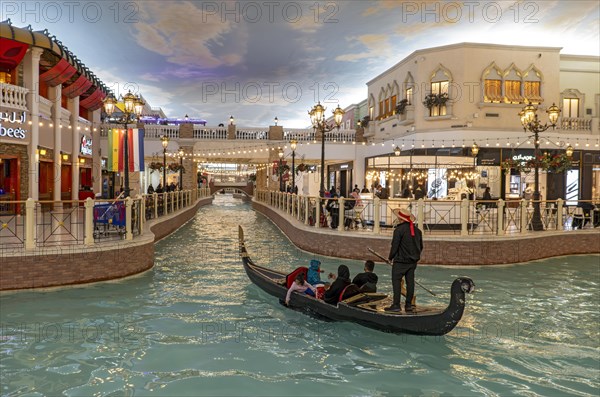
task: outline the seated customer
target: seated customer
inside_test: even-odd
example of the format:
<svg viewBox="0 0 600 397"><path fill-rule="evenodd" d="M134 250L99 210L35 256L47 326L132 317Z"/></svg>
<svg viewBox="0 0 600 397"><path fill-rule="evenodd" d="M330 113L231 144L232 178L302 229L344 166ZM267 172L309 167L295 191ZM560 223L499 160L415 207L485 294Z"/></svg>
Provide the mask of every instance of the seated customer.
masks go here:
<svg viewBox="0 0 600 397"><path fill-rule="evenodd" d="M327 303L334 305L337 305L340 295L347 286L351 284L350 277L350 273L348 267L345 265L340 265L338 268L338 273L336 278L327 291L325 292L323 300Z"/></svg>
<svg viewBox="0 0 600 397"><path fill-rule="evenodd" d="M286 295L285 304L288 306L291 295L293 291L304 292L313 296L316 294L316 290L311 284L307 283L304 279L304 273L301 273L296 276L295 280L292 284L288 290ZM313 293L311 294L306 290L309 290Z"/></svg>
<svg viewBox="0 0 600 397"><path fill-rule="evenodd" d="M310 261L310 263L309 268L307 276L307 282L312 285L314 286L321 283L320 274L320 273L324 272L320 269L321 262L315 259L314 259Z"/></svg>
<svg viewBox="0 0 600 397"><path fill-rule="evenodd" d="M376 285L378 281L378 276L373 272L375 263L371 260L367 260L364 265L364 272L356 275L352 282L359 287L361 292L376 292Z"/></svg>

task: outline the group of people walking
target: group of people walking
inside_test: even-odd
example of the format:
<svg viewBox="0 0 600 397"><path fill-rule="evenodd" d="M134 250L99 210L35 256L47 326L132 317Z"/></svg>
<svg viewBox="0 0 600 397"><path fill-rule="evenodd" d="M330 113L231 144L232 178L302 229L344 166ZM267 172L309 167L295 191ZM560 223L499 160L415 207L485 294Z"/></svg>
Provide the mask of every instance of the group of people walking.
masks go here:
<svg viewBox="0 0 600 397"><path fill-rule="evenodd" d="M383 309L387 312L401 312L401 304L402 281L406 281L405 313L414 313L414 300L415 270L420 259L423 246L422 234L419 228L414 224L415 218L407 209L394 209L393 212L399 221L394 230L388 259L392 267L391 277L393 292L392 305ZM299 273L287 292L285 303L289 304L292 292L296 291L319 297L316 286L323 283L326 290L322 297L325 302L335 305L344 298L344 293L352 284L355 292L377 292L378 277L374 272L374 262L370 260L365 261L364 272L358 274L351 281L349 268L345 265L339 265L337 275L330 273L328 282L322 283L320 279L320 261L312 260L307 274Z"/></svg>

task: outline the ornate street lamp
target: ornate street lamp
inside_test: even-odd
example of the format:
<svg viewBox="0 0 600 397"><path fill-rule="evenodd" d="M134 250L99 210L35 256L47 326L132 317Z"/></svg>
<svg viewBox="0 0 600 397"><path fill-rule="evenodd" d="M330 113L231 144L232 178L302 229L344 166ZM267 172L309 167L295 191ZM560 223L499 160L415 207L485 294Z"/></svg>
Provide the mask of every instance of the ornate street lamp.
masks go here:
<svg viewBox="0 0 600 397"><path fill-rule="evenodd" d="M292 193L295 193L296 189L295 180L295 173L296 175L295 166L295 151L297 147L297 140L293 139L290 142L290 147L292 150Z"/></svg>
<svg viewBox="0 0 600 397"><path fill-rule="evenodd" d="M401 150L397 145L394 150L395 157L396 156L400 156L401 152Z"/></svg>
<svg viewBox="0 0 600 397"><path fill-rule="evenodd" d="M540 231L545 228L541 219L540 204L539 177L539 165L538 161L539 153L539 133L543 132L552 127L554 130L561 110L554 104L547 109L549 123L542 124L538 118L536 107L529 103L522 110L519 114L524 131L534 133L534 175L533 210L531 225L532 230L536 231Z"/></svg>
<svg viewBox="0 0 600 397"><path fill-rule="evenodd" d="M123 147L124 153L124 196L125 198L130 196L129 180L129 166L128 133L127 127L129 123L137 122L143 110L145 103L139 96L133 94L129 91L123 98L124 106L123 115L117 119L112 121L118 124L124 124L124 143ZM104 101L104 105L105 113L110 117L114 112L117 101L111 94Z"/></svg>
<svg viewBox="0 0 600 397"><path fill-rule="evenodd" d="M163 190L164 192L167 184L166 181L166 169L167 167L166 162L166 158L167 148L169 143L169 139L168 137L163 135L160 139L161 139L161 143L163 147Z"/></svg>
<svg viewBox="0 0 600 397"><path fill-rule="evenodd" d="M572 146L570 145L566 148L565 152L567 156L567 157L571 158L573 154L573 150L574 150Z"/></svg>
<svg viewBox="0 0 600 397"><path fill-rule="evenodd" d="M234 117L231 115L229 119L229 123L230 125L234 125Z"/></svg>
<svg viewBox="0 0 600 397"><path fill-rule="evenodd" d="M275 117L274 120L274 125L277 126L278 124L278 117Z"/></svg>
<svg viewBox="0 0 600 397"><path fill-rule="evenodd" d="M279 157L279 163L278 170L280 186L280 191L282 192L284 191L283 186L283 171L282 166L283 168L282 162L283 156L284 158L284 153L282 149L279 149L278 155Z"/></svg>
<svg viewBox="0 0 600 397"><path fill-rule="evenodd" d="M337 107L333 112L334 118L334 125L328 125L325 119L325 110L327 109L318 102L308 113L310 117L313 128L316 132L321 134L321 171L320 192L320 197L324 198L325 190L325 133L332 131L335 127L338 131L341 125L343 116L345 112L341 109L339 105Z"/></svg>
<svg viewBox="0 0 600 397"><path fill-rule="evenodd" d="M180 147L178 154L179 154L180 162L180 167L179 172L180 170L179 185L179 190L183 190L183 166L184 150L181 148Z"/></svg>

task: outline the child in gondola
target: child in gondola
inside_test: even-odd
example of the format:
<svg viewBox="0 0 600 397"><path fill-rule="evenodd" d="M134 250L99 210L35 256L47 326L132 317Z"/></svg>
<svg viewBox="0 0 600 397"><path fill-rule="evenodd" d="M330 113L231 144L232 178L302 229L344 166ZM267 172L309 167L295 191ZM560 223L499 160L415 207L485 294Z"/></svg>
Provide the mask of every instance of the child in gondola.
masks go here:
<svg viewBox="0 0 600 397"><path fill-rule="evenodd" d="M314 286L318 284L322 283L320 276L320 273L324 273L323 272L320 268L321 262L315 259L314 259L310 261L309 269L307 275L307 282L312 285Z"/></svg>
<svg viewBox="0 0 600 397"><path fill-rule="evenodd" d="M292 292L297 291L302 293L303 292L311 296L315 296L317 290L313 286L304 280L304 273L299 273L296 277L294 282L288 290L286 295L285 304L288 305L291 297Z"/></svg>

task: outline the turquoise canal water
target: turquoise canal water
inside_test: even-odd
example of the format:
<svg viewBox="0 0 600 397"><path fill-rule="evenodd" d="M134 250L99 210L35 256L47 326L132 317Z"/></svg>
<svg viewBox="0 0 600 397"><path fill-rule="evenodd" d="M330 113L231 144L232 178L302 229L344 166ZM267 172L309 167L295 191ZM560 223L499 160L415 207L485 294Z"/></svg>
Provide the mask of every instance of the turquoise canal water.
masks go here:
<svg viewBox="0 0 600 397"><path fill-rule="evenodd" d="M250 252L256 262L287 271L312 258L310 254L299 252L270 221L230 196L217 196L213 205L200 209L196 217L174 234L157 244L155 269L140 276L120 281L52 291L7 294L0 296L0 387L2 396L284 396L399 396L403 395L466 396L598 396L600 385L599 256L566 257L513 266L485 268L419 267L418 279L441 296L437 301L417 289L419 301L446 304L452 279L463 274L474 278L477 290L468 296L466 313L456 330L441 338L386 334L354 324L324 322L287 309L250 283L242 268L237 251L237 225L244 226ZM348 264L353 275L362 269L362 262L321 258L325 271L334 271L340 263ZM380 290L390 291L389 269L379 264Z"/></svg>

